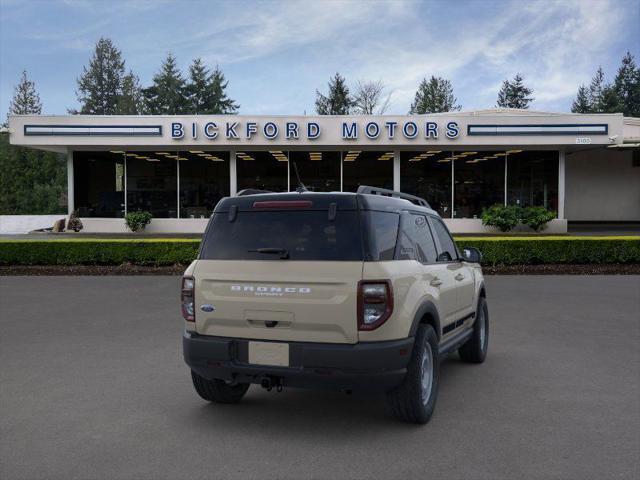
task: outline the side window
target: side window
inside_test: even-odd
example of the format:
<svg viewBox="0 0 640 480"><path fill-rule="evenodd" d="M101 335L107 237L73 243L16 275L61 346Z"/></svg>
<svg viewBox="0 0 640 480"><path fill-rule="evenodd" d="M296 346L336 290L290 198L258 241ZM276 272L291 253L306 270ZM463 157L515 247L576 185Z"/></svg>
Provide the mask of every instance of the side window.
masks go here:
<svg viewBox="0 0 640 480"><path fill-rule="evenodd" d="M403 260L410 259L414 259L424 263L433 263L436 259L436 250L427 219L424 215L414 214L405 214L403 217L403 223L400 241L399 259Z"/></svg>
<svg viewBox="0 0 640 480"><path fill-rule="evenodd" d="M368 239L369 241L369 254L372 261L378 261L393 260L398 234L399 215L396 213L372 211L363 212L364 218L368 225L369 231Z"/></svg>
<svg viewBox="0 0 640 480"><path fill-rule="evenodd" d="M455 244L444 224L440 219L434 218L432 216L431 220L435 236L438 238L440 244L439 261L454 261L458 256Z"/></svg>

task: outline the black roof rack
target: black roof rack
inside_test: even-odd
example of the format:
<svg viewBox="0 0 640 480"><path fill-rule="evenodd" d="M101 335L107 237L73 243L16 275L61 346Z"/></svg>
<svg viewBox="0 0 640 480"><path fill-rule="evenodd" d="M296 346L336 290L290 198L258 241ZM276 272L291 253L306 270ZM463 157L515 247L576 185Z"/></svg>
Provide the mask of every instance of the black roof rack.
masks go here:
<svg viewBox="0 0 640 480"><path fill-rule="evenodd" d="M403 199L407 200L415 204L431 209L431 208L427 201L420 197L392 190L364 185L358 187L357 194L367 194L385 196Z"/></svg>
<svg viewBox="0 0 640 480"><path fill-rule="evenodd" d="M244 196L260 194L273 193L275 192L265 190L255 189L244 189L238 192L237 192L236 196Z"/></svg>

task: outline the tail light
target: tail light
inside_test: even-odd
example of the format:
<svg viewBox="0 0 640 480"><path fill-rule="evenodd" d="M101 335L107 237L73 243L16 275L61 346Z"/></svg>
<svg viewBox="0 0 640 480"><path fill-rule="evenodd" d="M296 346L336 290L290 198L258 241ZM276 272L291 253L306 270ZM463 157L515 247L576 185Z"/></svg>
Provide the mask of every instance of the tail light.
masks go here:
<svg viewBox="0 0 640 480"><path fill-rule="evenodd" d="M181 304L182 314L185 320L188 321L195 322L194 292L195 282L195 278L188 276L182 277L181 298Z"/></svg>
<svg viewBox="0 0 640 480"><path fill-rule="evenodd" d="M366 331L373 330L380 326L391 316L393 309L393 295L391 282L388 280L370 280L365 281L360 281L358 285L358 329Z"/></svg>

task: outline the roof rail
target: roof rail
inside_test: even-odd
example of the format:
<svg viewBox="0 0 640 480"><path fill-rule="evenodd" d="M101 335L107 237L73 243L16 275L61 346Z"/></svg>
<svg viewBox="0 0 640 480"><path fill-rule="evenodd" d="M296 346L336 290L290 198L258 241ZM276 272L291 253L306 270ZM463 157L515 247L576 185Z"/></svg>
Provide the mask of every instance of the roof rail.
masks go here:
<svg viewBox="0 0 640 480"><path fill-rule="evenodd" d="M429 203L425 200L423 198L408 194L397 191L382 188L364 185L358 187L357 194L368 194L375 195L386 196L403 199L407 200L417 205L425 207L431 209Z"/></svg>
<svg viewBox="0 0 640 480"><path fill-rule="evenodd" d="M236 196L244 196L269 193L273 193L275 192L265 190L255 189L244 189L236 193Z"/></svg>

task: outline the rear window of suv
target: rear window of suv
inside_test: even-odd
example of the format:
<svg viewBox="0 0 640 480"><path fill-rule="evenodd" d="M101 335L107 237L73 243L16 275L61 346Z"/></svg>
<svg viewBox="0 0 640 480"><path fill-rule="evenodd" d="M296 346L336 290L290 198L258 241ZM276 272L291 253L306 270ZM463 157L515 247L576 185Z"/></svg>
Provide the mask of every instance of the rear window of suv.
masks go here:
<svg viewBox="0 0 640 480"><path fill-rule="evenodd" d="M281 254L256 252L259 249L279 249L287 251L289 260L320 261L363 261L363 251L357 211L338 211L334 219L330 220L327 210L318 211L300 210L282 210L280 211L239 211L234 220L230 221L228 213L223 212L215 214L203 242L200 258L204 260L281 260Z"/></svg>

